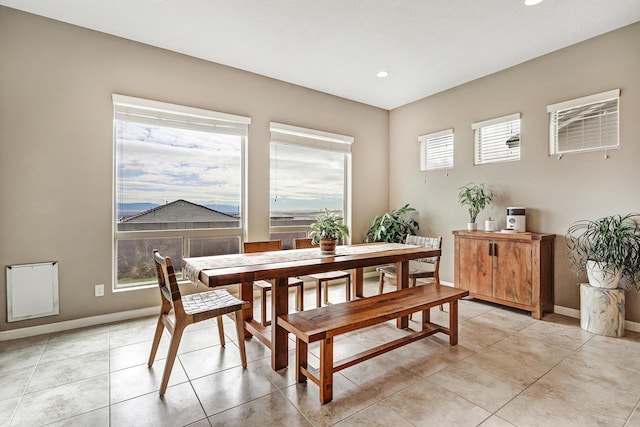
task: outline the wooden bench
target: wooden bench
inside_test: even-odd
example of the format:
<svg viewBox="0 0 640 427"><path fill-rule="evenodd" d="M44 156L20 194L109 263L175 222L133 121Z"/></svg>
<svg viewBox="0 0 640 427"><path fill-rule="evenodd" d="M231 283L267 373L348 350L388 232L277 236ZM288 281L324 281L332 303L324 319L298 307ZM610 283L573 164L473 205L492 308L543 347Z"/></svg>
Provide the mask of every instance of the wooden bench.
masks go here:
<svg viewBox="0 0 640 427"><path fill-rule="evenodd" d="M296 336L296 380L304 383L308 377L320 387L319 397L322 404L331 402L333 393L333 373L418 340L440 332L449 335L450 346L456 345L458 340L458 300L468 295L469 291L435 284L413 287L375 296L290 314L278 316L278 324L286 330ZM335 336L402 317L418 311L423 311L423 323L420 331L408 335L362 352L343 360L333 363L333 344ZM430 322L430 308L446 303L450 303L449 328ZM308 351L308 344L320 340L320 363L319 372L314 373L310 371L307 363Z"/></svg>

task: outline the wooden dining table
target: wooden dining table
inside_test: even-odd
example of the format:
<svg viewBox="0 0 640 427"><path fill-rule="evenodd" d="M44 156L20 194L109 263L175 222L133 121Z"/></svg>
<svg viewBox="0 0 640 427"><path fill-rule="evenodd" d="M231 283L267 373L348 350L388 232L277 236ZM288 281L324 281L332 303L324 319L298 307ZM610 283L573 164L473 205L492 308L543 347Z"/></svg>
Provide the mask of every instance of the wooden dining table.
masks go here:
<svg viewBox="0 0 640 427"><path fill-rule="evenodd" d="M271 350L271 369L278 370L288 366L288 332L278 325L277 317L288 313L288 278L339 270L352 270L353 298L363 298L363 268L386 264L396 264L397 270L398 289L408 287L409 260L431 257L440 255L440 249L393 243L369 243L337 246L335 255L322 255L319 248L285 250L281 251L183 258L183 273L194 285L203 284L212 288L240 283L240 298L251 303L243 312L243 317L246 337L254 336ZM273 282L271 300L271 326L267 328L253 319L253 282L258 280L269 280ZM397 324L399 328L408 328L408 317L398 318Z"/></svg>

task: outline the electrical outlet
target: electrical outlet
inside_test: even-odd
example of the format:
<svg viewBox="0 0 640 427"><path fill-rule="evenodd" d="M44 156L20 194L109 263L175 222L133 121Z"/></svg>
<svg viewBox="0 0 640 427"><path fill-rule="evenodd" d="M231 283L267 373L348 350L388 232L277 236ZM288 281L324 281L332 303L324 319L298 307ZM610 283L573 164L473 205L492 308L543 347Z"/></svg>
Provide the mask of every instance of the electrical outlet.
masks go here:
<svg viewBox="0 0 640 427"><path fill-rule="evenodd" d="M99 284L95 285L95 297L99 297L104 296L104 284Z"/></svg>

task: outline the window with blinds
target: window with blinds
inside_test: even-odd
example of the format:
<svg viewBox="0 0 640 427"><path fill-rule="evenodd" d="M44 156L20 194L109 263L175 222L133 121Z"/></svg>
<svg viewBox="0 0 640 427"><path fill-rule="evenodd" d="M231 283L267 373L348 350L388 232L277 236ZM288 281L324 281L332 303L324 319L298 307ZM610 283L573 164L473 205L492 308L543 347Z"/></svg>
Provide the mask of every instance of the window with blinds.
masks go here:
<svg viewBox="0 0 640 427"><path fill-rule="evenodd" d="M453 129L449 129L417 137L420 144L420 171L429 171L445 169L452 169L454 162L454 138Z"/></svg>
<svg viewBox="0 0 640 427"><path fill-rule="evenodd" d="M153 266L149 261L153 249L158 249L163 255L172 256L179 280L181 277L181 260L183 256L215 255L238 252L246 221L243 204L244 196L244 155L250 118L184 106L113 94L114 116L114 289L136 289L152 285L156 282Z"/></svg>
<svg viewBox="0 0 640 427"><path fill-rule="evenodd" d="M547 106L547 110L550 115L550 155L559 155L599 150L619 149L619 89L609 91L555 104Z"/></svg>
<svg viewBox="0 0 640 427"><path fill-rule="evenodd" d="M520 128L521 121L519 113L471 124L474 131L474 164L477 165L490 163L520 160L520 149L521 145Z"/></svg>
<svg viewBox="0 0 640 427"><path fill-rule="evenodd" d="M343 216L348 225L350 221L351 151L354 138L333 133L272 122L270 126L271 138L270 153L270 232L272 236L283 239L283 245L290 246L292 237L304 237L297 232L308 233L310 223L315 222L316 216L326 208Z"/></svg>

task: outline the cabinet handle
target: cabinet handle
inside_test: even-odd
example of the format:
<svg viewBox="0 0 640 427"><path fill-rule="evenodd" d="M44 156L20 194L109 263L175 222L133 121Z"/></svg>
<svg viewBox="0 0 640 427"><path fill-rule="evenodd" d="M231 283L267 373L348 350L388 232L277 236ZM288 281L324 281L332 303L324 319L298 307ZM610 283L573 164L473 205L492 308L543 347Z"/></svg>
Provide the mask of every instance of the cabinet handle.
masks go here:
<svg viewBox="0 0 640 427"><path fill-rule="evenodd" d="M489 245L489 256L497 256L497 247L496 243L490 242Z"/></svg>

